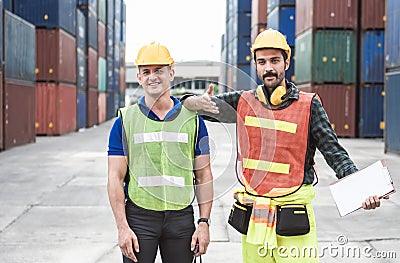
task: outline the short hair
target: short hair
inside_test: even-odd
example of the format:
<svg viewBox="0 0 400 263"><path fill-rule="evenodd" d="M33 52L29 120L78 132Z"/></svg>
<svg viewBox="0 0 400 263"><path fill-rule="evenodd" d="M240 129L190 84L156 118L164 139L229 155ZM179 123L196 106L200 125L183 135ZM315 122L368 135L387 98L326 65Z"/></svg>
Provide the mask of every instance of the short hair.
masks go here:
<svg viewBox="0 0 400 263"><path fill-rule="evenodd" d="M253 56L255 61L256 59L256 52L257 50L266 49L275 49L281 51L282 55L284 59L285 62L288 58L288 56L286 52L287 51L281 50L283 49L269 48L262 48L260 49L255 50Z"/></svg>

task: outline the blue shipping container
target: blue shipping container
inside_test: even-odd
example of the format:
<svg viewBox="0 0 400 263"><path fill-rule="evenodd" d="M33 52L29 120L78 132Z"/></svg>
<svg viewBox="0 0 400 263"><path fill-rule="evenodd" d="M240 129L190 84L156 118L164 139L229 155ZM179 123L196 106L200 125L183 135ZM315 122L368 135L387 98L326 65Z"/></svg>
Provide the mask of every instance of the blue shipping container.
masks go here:
<svg viewBox="0 0 400 263"><path fill-rule="evenodd" d="M4 11L4 50L5 48L4 57L5 65L4 78L9 79L22 80L31 82L35 81L36 76L35 75L36 56L35 52L36 48L35 38L35 26L8 11Z"/></svg>
<svg viewBox="0 0 400 263"><path fill-rule="evenodd" d="M296 0L268 0L268 8L267 10L268 14L274 9L277 7L282 6L293 6L293 8L296 4Z"/></svg>
<svg viewBox="0 0 400 263"><path fill-rule="evenodd" d="M86 19L83 13L80 9L77 9L76 12L76 20L77 18L76 27L77 25L76 39L77 47L82 50L86 50L87 46L87 42L86 25Z"/></svg>
<svg viewBox="0 0 400 263"><path fill-rule="evenodd" d="M77 0L78 2L78 6L84 8L88 7L92 10L97 13L97 11L98 1L96 0Z"/></svg>
<svg viewBox="0 0 400 263"><path fill-rule="evenodd" d="M386 68L395 68L400 67L400 22L399 24L400 18L400 1L396 0L387 0L386 5L386 26L385 30L386 62Z"/></svg>
<svg viewBox="0 0 400 263"><path fill-rule="evenodd" d="M235 39L236 42L237 40L237 60L236 64L243 64L250 63L252 59L250 50L251 46L251 41L250 37L242 37L244 38Z"/></svg>
<svg viewBox="0 0 400 263"><path fill-rule="evenodd" d="M120 42L125 43L126 41L126 24L125 22L121 22L121 31Z"/></svg>
<svg viewBox="0 0 400 263"><path fill-rule="evenodd" d="M107 82L106 86L107 92L109 92L113 91L114 79L114 62L113 58L108 57L107 60L107 77L106 82Z"/></svg>
<svg viewBox="0 0 400 263"><path fill-rule="evenodd" d="M106 53L107 57L113 58L114 56L114 39L113 28L111 28L107 26L106 29L106 42L107 40L106 47Z"/></svg>
<svg viewBox="0 0 400 263"><path fill-rule="evenodd" d="M115 45L118 44L119 44L121 37L121 25L120 21L116 20L114 22L114 40L113 40Z"/></svg>
<svg viewBox="0 0 400 263"><path fill-rule="evenodd" d="M84 90L88 89L87 88L87 62L86 55L85 51L78 48L77 51L77 60L76 58L77 64L77 89Z"/></svg>
<svg viewBox="0 0 400 263"><path fill-rule="evenodd" d="M275 29L279 31L286 36L289 46L294 46L295 44L295 25L296 21L295 16L296 10L295 12L295 7L278 7L280 8L275 8L272 12L268 14L267 21L268 27L271 28Z"/></svg>
<svg viewBox="0 0 400 263"><path fill-rule="evenodd" d="M114 47L114 68L119 68L121 66L120 61L121 63L120 56L120 45L118 44L117 43Z"/></svg>
<svg viewBox="0 0 400 263"><path fill-rule="evenodd" d="M362 46L361 77L361 83L383 83L384 81L384 30L374 30L372 31L367 31L363 32L362 37Z"/></svg>
<svg viewBox="0 0 400 263"><path fill-rule="evenodd" d="M3 0L2 3L2 8L3 8L11 12L13 12L13 0Z"/></svg>
<svg viewBox="0 0 400 263"><path fill-rule="evenodd" d="M121 15L121 0L115 0L114 3L115 11L114 16L114 20L118 21L119 22L120 22L122 18Z"/></svg>
<svg viewBox="0 0 400 263"><path fill-rule="evenodd" d="M114 68L114 80L113 78L114 82L113 87L115 92L119 92L120 82L120 72L119 68Z"/></svg>
<svg viewBox="0 0 400 263"><path fill-rule="evenodd" d="M76 28L76 0L43 0L39 1L25 0L14 0L14 13L38 27L53 28L62 28L66 31L75 36Z"/></svg>
<svg viewBox="0 0 400 263"><path fill-rule="evenodd" d="M238 13L237 16L237 32L233 31L233 37L242 37L249 36L250 38L251 28L251 13Z"/></svg>
<svg viewBox="0 0 400 263"><path fill-rule="evenodd" d="M400 80L400 71L396 71L398 72L387 73L385 79L386 79L385 88L385 102L384 106L385 118L385 133L384 137L385 141L385 152L395 152L400 153L400 124L399 120L400 112L400 106L398 98L400 98L400 90L399 86Z"/></svg>
<svg viewBox="0 0 400 263"><path fill-rule="evenodd" d="M108 120L114 118L116 115L115 107L116 108L115 102L115 98L114 94L116 94L112 91L107 91L106 96L106 120Z"/></svg>
<svg viewBox="0 0 400 263"><path fill-rule="evenodd" d="M86 23L87 41L87 45L91 47L97 51L98 49L98 29L97 14L90 10L87 9L82 11L86 19Z"/></svg>
<svg viewBox="0 0 400 263"><path fill-rule="evenodd" d="M1 64L0 69L2 68L3 56L3 33L4 32L0 33L0 62ZM3 11L1 11L0 14L0 29L3 30ZM5 2L3 3L2 0L0 0L0 10L3 10L3 5ZM0 143L2 140L3 139L0 139ZM2 99L1 96L0 99ZM1 148L1 144L0 146ZM5 9L5 6L4 7Z"/></svg>
<svg viewBox="0 0 400 263"><path fill-rule="evenodd" d="M107 6L106 10L107 14L107 23L106 21L107 26L113 28L114 18L114 12L115 14L114 7L114 0L107 0Z"/></svg>
<svg viewBox="0 0 400 263"><path fill-rule="evenodd" d="M239 13L246 12L251 12L252 10L252 1L246 0L234 0L238 2L237 3L235 6L237 6L237 10L234 10Z"/></svg>
<svg viewBox="0 0 400 263"><path fill-rule="evenodd" d="M121 4L121 22L126 22L126 5L124 1L122 1Z"/></svg>
<svg viewBox="0 0 400 263"><path fill-rule="evenodd" d="M384 87L383 84L378 84L374 85L367 85L361 86L360 91L360 97L359 130L359 137L383 137L383 129L381 129L384 118L384 112L383 114L384 106L384 100L383 91Z"/></svg>
<svg viewBox="0 0 400 263"><path fill-rule="evenodd" d="M86 126L86 122L87 118L86 114L87 102L87 90L77 90L77 127L78 129L85 128Z"/></svg>

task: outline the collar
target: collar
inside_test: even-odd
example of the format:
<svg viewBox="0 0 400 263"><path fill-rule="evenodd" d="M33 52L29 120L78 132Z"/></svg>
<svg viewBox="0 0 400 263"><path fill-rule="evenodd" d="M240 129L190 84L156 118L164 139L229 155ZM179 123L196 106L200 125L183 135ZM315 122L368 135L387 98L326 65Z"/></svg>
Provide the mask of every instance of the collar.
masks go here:
<svg viewBox="0 0 400 263"><path fill-rule="evenodd" d="M141 96L138 101L138 105L143 114L145 114L149 119L160 121L159 117L146 105L144 96ZM179 113L182 107L182 105L180 101L176 98L172 96L169 97L173 100L174 104L173 108L168 112L164 120L173 120Z"/></svg>
<svg viewBox="0 0 400 263"><path fill-rule="evenodd" d="M286 107L291 104L293 100L298 100L299 98L299 91L298 89L293 83L286 80L286 87L289 88L290 86L291 90L287 100L283 103L281 104L279 108L283 108ZM269 96L263 87L265 87L263 85L259 85L255 91L254 93L256 98L261 102L269 106L269 103L266 98L270 97Z"/></svg>

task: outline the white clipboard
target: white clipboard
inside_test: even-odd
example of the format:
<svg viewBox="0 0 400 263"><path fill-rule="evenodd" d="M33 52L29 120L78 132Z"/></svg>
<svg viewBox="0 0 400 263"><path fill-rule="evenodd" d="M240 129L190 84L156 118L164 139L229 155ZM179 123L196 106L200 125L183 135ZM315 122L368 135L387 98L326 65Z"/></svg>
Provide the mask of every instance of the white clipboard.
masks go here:
<svg viewBox="0 0 400 263"><path fill-rule="evenodd" d="M361 208L363 203L367 197L376 195L380 197L386 196L395 192L394 185L384 160L380 160L365 168L345 177L334 182L329 185L330 190L339 212L342 217Z"/></svg>

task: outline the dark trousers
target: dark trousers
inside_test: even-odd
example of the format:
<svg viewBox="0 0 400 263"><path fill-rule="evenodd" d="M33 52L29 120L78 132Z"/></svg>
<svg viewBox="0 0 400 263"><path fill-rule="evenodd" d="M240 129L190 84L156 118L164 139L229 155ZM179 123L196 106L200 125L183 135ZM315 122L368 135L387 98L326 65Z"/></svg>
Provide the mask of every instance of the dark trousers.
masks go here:
<svg viewBox="0 0 400 263"><path fill-rule="evenodd" d="M191 239L195 229L194 223L193 208L191 205L181 210L173 211L154 211L145 209L138 206L128 199L126 203L126 214L128 223L138 238L139 246L139 253L135 253L139 263L154 263L158 248L159 248L163 263L190 263L193 259L193 254L190 249ZM123 256L123 263L129 263L134 262Z"/></svg>

